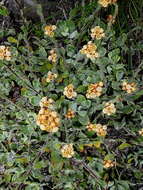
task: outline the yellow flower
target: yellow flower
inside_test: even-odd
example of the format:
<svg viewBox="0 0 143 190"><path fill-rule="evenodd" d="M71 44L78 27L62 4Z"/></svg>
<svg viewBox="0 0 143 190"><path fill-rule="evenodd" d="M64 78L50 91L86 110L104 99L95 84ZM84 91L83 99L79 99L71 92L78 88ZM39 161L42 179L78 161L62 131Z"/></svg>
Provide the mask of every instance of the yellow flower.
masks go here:
<svg viewBox="0 0 143 190"><path fill-rule="evenodd" d="M112 3L112 0L98 0L98 3L103 7L108 7L108 5Z"/></svg>
<svg viewBox="0 0 143 190"><path fill-rule="evenodd" d="M95 39L99 40L104 37L105 37L105 34L103 28L99 27L101 26L97 26L91 29L91 35L92 39Z"/></svg>
<svg viewBox="0 0 143 190"><path fill-rule="evenodd" d="M11 53L9 47L7 47L3 45L1 45L0 48L0 60L4 60L9 61L11 60Z"/></svg>
<svg viewBox="0 0 143 190"><path fill-rule="evenodd" d="M77 95L78 94L74 91L74 87L73 84L70 84L64 88L64 92L63 93L67 98L71 99L76 97Z"/></svg>
<svg viewBox="0 0 143 190"><path fill-rule="evenodd" d="M101 136L105 137L107 133L107 126L106 125L96 124L89 123L86 127L88 130L89 131L93 131L97 133L97 136Z"/></svg>
<svg viewBox="0 0 143 190"><path fill-rule="evenodd" d="M107 102L104 107L103 112L105 114L110 115L116 113L116 108L114 104L110 102Z"/></svg>
<svg viewBox="0 0 143 190"><path fill-rule="evenodd" d="M48 83L52 81L57 78L57 74L53 73L50 71L49 71L47 75L46 82L48 82Z"/></svg>
<svg viewBox="0 0 143 190"><path fill-rule="evenodd" d="M115 166L115 162L111 160L104 160L103 163L103 167L107 169Z"/></svg>
<svg viewBox="0 0 143 190"><path fill-rule="evenodd" d="M96 124L96 129L95 130L97 134L97 136L100 136L105 137L107 133L107 126L106 125Z"/></svg>
<svg viewBox="0 0 143 190"><path fill-rule="evenodd" d="M48 56L48 60L54 63L56 63L57 59L57 55L54 49L53 48L50 52L50 55Z"/></svg>
<svg viewBox="0 0 143 190"><path fill-rule="evenodd" d="M80 51L81 54L84 54L88 57L86 58L94 59L99 57L99 53L97 51L97 47L93 42L89 41L86 46L85 44L82 49Z"/></svg>
<svg viewBox="0 0 143 190"><path fill-rule="evenodd" d="M62 157L69 158L73 157L74 155L74 153L73 144L68 144L64 145L61 149L61 151Z"/></svg>
<svg viewBox="0 0 143 190"><path fill-rule="evenodd" d="M53 107L54 100L50 98L48 100L47 97L43 97L40 102L39 104L41 108L48 108L52 109Z"/></svg>
<svg viewBox="0 0 143 190"><path fill-rule="evenodd" d="M75 112L73 110L69 109L66 114L65 117L69 119L76 117L75 116Z"/></svg>
<svg viewBox="0 0 143 190"><path fill-rule="evenodd" d="M49 35L47 36L52 37L54 36L54 31L55 31L57 27L54 25L47 25L47 27L46 25L44 29L45 31L45 35Z"/></svg>
<svg viewBox="0 0 143 190"><path fill-rule="evenodd" d="M60 119L57 112L55 111L53 111L47 108L41 108L41 109L38 114L37 116L37 120L36 121L38 126L39 124L40 128L40 129L45 131L53 133L58 131L59 129L60 123Z"/></svg>
<svg viewBox="0 0 143 190"><path fill-rule="evenodd" d="M96 124L89 123L86 127L88 130L89 131L95 131L96 133Z"/></svg>
<svg viewBox="0 0 143 190"><path fill-rule="evenodd" d="M91 84L89 85L88 88L86 95L87 98L93 99L97 97L101 96L102 92L103 82L97 82L99 83Z"/></svg>
<svg viewBox="0 0 143 190"><path fill-rule="evenodd" d="M130 94L131 93L135 91L136 91L136 84L134 83L127 83L125 80L122 84L122 90L123 90Z"/></svg>
<svg viewBox="0 0 143 190"><path fill-rule="evenodd" d="M139 135L143 136L143 129L142 129L140 130L139 131Z"/></svg>

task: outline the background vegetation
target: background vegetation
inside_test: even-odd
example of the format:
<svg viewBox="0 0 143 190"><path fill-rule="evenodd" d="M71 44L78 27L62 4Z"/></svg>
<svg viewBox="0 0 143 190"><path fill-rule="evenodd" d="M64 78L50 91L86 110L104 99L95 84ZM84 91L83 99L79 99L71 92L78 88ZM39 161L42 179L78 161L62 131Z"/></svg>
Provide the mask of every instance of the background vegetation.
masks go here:
<svg viewBox="0 0 143 190"><path fill-rule="evenodd" d="M30 11L27 7L23 8L20 4L16 4L18 11L12 11L7 4L0 4L0 40L1 44L10 47L12 57L10 61L0 60L0 146L0 189L21 190L19 189L32 190L50 189L61 190L93 190L141 190L143 187L143 137L139 132L143 126L143 88L142 84L143 80L143 11L143 2L139 0L120 1L105 8L101 7L96 0L90 1L79 1L69 4L65 1L60 1L61 5L55 2L56 10L51 6L51 11L49 16L45 11L46 7L36 4L32 18L27 15L27 10ZM61 124L57 133L49 133L40 129L36 122L36 118L40 109L39 102L45 96L53 99L56 112L60 115ZM105 32L105 38L98 40L93 40L97 47L100 57L94 60L89 59L80 53L80 49L91 40L90 29L98 25L103 28ZM104 83L102 95L94 99L87 98L86 94L89 84L101 81ZM104 137L99 136L94 132L88 131L86 127L89 122L94 123L100 123L107 126L107 135ZM69 143L73 144L75 155L71 158L64 158L61 153L62 146ZM103 114L104 103L111 101L116 105L116 113L112 115L107 115ZM136 91L130 94L122 90L122 83L124 80L135 83L137 87ZM67 98L63 93L66 86L72 83L77 94L76 98L72 99ZM57 26L54 37L51 38L44 34L44 26L52 24ZM55 48L58 57L55 64L48 60L50 50ZM58 78L48 84L45 80L49 71L56 73ZM71 119L67 119L65 115L70 107L75 113L75 117ZM104 160L110 160L117 164L112 167L104 168ZM108 22L106 17L110 14L115 16L115 23Z"/></svg>

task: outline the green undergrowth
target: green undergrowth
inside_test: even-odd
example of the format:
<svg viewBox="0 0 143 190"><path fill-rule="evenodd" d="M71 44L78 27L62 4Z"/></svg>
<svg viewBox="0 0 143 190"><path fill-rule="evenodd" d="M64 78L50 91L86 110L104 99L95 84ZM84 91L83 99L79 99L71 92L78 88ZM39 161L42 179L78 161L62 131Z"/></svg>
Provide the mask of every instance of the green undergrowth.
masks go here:
<svg viewBox="0 0 143 190"><path fill-rule="evenodd" d="M140 0L119 1L119 2L104 8L100 6L97 1L92 1L80 3L76 3L74 7L70 12L67 19L59 20L55 24L57 27L53 39L44 34L44 29L45 25L54 24L51 18L43 18L41 7L38 7L41 22L33 23L32 20L23 20L23 24L17 27L5 28L0 29L1 44L10 47L12 56L10 61L0 60L0 161L0 189L17 190L23 189L28 190L43 190L47 189L64 190L139 190L143 189L143 175L142 171L143 165L143 136L138 133L143 128L143 88L142 84L143 80L142 74L143 66L143 30L141 17L143 4ZM44 97L51 98L54 100L55 110L59 115L61 120L61 124L58 131L54 133L49 133L40 129L36 122L36 118L40 109L39 102ZM89 59L84 55L79 52L90 40L96 45L100 57L95 59ZM86 93L90 84L97 83L101 81L104 83L102 94L94 99L87 98ZM107 135L104 137L99 136L94 132L88 131L86 127L90 122L94 124L99 123L107 126ZM92 40L90 29L96 26L99 26L104 29L105 37L100 40ZM75 155L71 158L63 158L61 152L62 145L72 143ZM70 99L63 94L65 87L72 83L77 94L76 98ZM116 106L116 112L110 115L103 114L104 104L111 101ZM123 81L136 84L136 90L132 93L128 93L122 89L122 85ZM58 58L56 63L52 63L48 58L51 49L55 49ZM57 74L57 78L49 83L44 81L49 71ZM75 117L68 120L65 116L69 108L75 112ZM115 16L115 24L107 23L107 17L109 13ZM107 159L116 163L113 167L105 168L104 163ZM0 15L5 17L9 14L5 7L0 7Z"/></svg>

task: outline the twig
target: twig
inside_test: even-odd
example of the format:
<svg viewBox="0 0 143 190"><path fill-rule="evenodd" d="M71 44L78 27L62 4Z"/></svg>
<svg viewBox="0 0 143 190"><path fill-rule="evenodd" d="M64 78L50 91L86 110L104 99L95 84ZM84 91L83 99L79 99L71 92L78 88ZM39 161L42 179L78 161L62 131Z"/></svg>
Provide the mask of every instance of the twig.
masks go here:
<svg viewBox="0 0 143 190"><path fill-rule="evenodd" d="M40 93L31 86L28 84L27 83L26 81L25 83L25 79L20 76L14 71L13 72L13 68L12 70L8 65L3 62L4 65L8 68L11 73L12 73L21 80L24 81L24 82L27 87L31 89L35 92L36 92L36 94L40 95Z"/></svg>
<svg viewBox="0 0 143 190"><path fill-rule="evenodd" d="M83 161L78 160L74 158L73 159L72 157L71 162L74 166L81 166L79 165L83 166L83 167L91 176L97 180L98 179L99 180L100 179L99 176L97 176L93 170L82 160Z"/></svg>
<svg viewBox="0 0 143 190"><path fill-rule="evenodd" d="M20 106L13 102L8 98L4 95L0 93L0 98L6 101L10 104L14 105L17 109L21 111L21 110L28 111L26 109ZM27 119L28 119L29 123L32 124L28 117L27 118L23 112L21 112L23 116Z"/></svg>
<svg viewBox="0 0 143 190"><path fill-rule="evenodd" d="M137 68L135 72L134 77L136 78L138 74L141 70L141 68L143 65L143 60Z"/></svg>

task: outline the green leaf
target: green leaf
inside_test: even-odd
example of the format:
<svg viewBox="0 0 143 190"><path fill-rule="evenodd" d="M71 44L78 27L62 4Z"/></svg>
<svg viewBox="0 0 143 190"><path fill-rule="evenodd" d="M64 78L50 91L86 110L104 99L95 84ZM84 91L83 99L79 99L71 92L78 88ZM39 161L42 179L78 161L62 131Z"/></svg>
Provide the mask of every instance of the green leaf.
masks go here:
<svg viewBox="0 0 143 190"><path fill-rule="evenodd" d="M114 63L115 64L116 62L117 64L120 59L120 55L119 57L120 51L120 49L118 48L113 50L109 53L108 52L108 56L110 60L110 62L111 60L113 64Z"/></svg>
<svg viewBox="0 0 143 190"><path fill-rule="evenodd" d="M123 180L119 180L121 181L117 181L119 182L117 183L121 185L120 188L124 190L130 190L129 184L128 181ZM121 187L122 185L122 188Z"/></svg>
<svg viewBox="0 0 143 190"><path fill-rule="evenodd" d="M122 144L118 146L119 150L122 150L126 148L131 147L131 145L127 143L122 143Z"/></svg>
<svg viewBox="0 0 143 190"><path fill-rule="evenodd" d="M18 41L18 40L11 36L7 38L8 42L12 43L16 43L17 45Z"/></svg>
<svg viewBox="0 0 143 190"><path fill-rule="evenodd" d="M35 106L39 106L39 103L41 99L39 96L32 96L34 97L30 97L30 103Z"/></svg>
<svg viewBox="0 0 143 190"><path fill-rule="evenodd" d="M100 56L101 57L105 56L106 52L107 52L105 48L101 47L103 48L100 48L98 52Z"/></svg>
<svg viewBox="0 0 143 190"><path fill-rule="evenodd" d="M44 47L38 47L40 48L36 51L36 55L37 53L40 57L45 58L47 57L47 53Z"/></svg>
<svg viewBox="0 0 143 190"><path fill-rule="evenodd" d="M87 111L78 111L78 113L81 117L85 117L87 115Z"/></svg>
<svg viewBox="0 0 143 190"><path fill-rule="evenodd" d="M39 169L43 168L47 166L47 162L42 160L43 161L36 161L34 164L34 168Z"/></svg>
<svg viewBox="0 0 143 190"><path fill-rule="evenodd" d="M61 170L63 166L64 162L63 164L63 160L61 156L58 151L54 151L54 149L51 153L51 165L54 171L55 170Z"/></svg>
<svg viewBox="0 0 143 190"><path fill-rule="evenodd" d="M0 7L0 15L4 16L8 16L9 14L9 13L6 7Z"/></svg>
<svg viewBox="0 0 143 190"><path fill-rule="evenodd" d="M142 95L143 97L143 90L141 90L137 92L136 91L135 95L127 96L126 99L131 101L132 100L136 100L140 98Z"/></svg>
<svg viewBox="0 0 143 190"><path fill-rule="evenodd" d="M56 106L58 109L61 108L63 101L64 103L65 97L63 96L61 96L60 99L59 98L56 102Z"/></svg>
<svg viewBox="0 0 143 190"><path fill-rule="evenodd" d="M135 110L134 106L130 105L126 105L128 106L124 106L122 110L123 113L128 114L129 114Z"/></svg>
<svg viewBox="0 0 143 190"><path fill-rule="evenodd" d="M82 95L78 95L76 100L77 104L78 102L79 104L84 102L85 100L86 102L86 98Z"/></svg>
<svg viewBox="0 0 143 190"><path fill-rule="evenodd" d="M124 74L124 72L122 71L117 71L116 73L116 77L117 81L119 81L123 78Z"/></svg>
<svg viewBox="0 0 143 190"><path fill-rule="evenodd" d="M79 122L83 125L87 125L89 123L89 119L88 115L86 115L83 117L79 116L78 119L79 117Z"/></svg>
<svg viewBox="0 0 143 190"><path fill-rule="evenodd" d="M105 160L114 160L114 154L107 154L104 159Z"/></svg>
<svg viewBox="0 0 143 190"><path fill-rule="evenodd" d="M77 38L79 34L77 33L79 32L75 31L73 32L69 35L70 40L71 39Z"/></svg>
<svg viewBox="0 0 143 190"><path fill-rule="evenodd" d="M67 54L70 58L71 57L75 54L75 47L72 45L68 45L67 48Z"/></svg>
<svg viewBox="0 0 143 190"><path fill-rule="evenodd" d="M86 86L81 85L80 84L76 90L76 92L81 93L85 93L85 92L87 88Z"/></svg>
<svg viewBox="0 0 143 190"><path fill-rule="evenodd" d="M91 101L90 100L87 100L83 101L81 105L85 108L89 108L91 105Z"/></svg>

